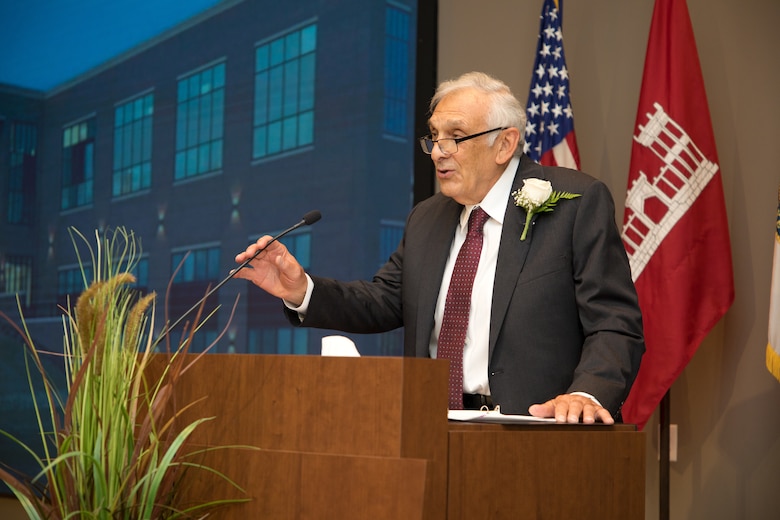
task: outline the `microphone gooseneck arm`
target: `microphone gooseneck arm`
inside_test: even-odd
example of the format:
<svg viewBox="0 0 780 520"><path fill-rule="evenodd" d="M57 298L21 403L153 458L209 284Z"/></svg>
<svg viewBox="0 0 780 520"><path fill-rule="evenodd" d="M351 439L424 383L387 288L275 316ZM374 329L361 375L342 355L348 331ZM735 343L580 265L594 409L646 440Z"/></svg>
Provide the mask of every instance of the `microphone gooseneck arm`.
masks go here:
<svg viewBox="0 0 780 520"><path fill-rule="evenodd" d="M254 259L269 246L291 232L305 225L312 225L321 219L321 212L314 210L305 214L300 221L272 238L266 245L259 249L249 258L242 263L236 268L230 271L228 275L213 288L209 291L188 310L177 319L172 325L165 327L153 344L153 348L178 325L188 316L193 312L205 301L228 281L233 278L238 271L248 266L250 262Z"/></svg>

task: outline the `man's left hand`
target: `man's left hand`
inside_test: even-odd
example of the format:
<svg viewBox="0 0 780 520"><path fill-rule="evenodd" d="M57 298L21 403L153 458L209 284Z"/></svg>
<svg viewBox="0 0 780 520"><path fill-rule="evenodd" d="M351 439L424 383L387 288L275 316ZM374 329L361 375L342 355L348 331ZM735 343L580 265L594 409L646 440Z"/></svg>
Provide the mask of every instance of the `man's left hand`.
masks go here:
<svg viewBox="0 0 780 520"><path fill-rule="evenodd" d="M579 423L592 424L598 420L605 424L609 425L614 424L614 420L609 411L599 405L594 401L585 396L570 394L563 394L542 404L534 404L529 409L530 415L537 417L554 417L557 423Z"/></svg>

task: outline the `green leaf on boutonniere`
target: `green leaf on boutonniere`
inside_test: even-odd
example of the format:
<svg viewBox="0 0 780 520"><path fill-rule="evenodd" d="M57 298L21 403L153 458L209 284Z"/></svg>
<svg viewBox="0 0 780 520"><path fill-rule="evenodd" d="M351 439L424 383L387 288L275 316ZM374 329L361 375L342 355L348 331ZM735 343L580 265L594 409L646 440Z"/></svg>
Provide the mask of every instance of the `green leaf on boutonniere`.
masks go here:
<svg viewBox="0 0 780 520"><path fill-rule="evenodd" d="M561 199L574 199L582 195L563 191L554 191L549 181L531 178L525 180L523 188L515 191L511 194L514 199L515 205L526 210L526 221L520 239L522 241L526 239L527 233L532 219L535 214L545 212L552 212L557 203Z"/></svg>

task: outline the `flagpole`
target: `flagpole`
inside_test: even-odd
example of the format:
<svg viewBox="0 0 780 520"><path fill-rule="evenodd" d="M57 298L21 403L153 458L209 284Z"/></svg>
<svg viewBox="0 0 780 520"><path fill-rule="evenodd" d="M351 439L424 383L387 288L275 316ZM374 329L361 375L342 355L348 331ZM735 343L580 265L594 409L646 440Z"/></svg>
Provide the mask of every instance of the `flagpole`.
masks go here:
<svg viewBox="0 0 780 520"><path fill-rule="evenodd" d="M670 389L665 392L660 404L660 417L659 424L660 428L659 467L659 520L669 520L670 516Z"/></svg>
<svg viewBox="0 0 780 520"><path fill-rule="evenodd" d="M624 421L642 428L660 406L659 432L659 518L667 520L670 513L670 388L714 325L722 318L734 301L734 283L728 221L718 156L694 34L686 2L682 0L655 0L648 41L632 145L622 235L629 259L642 314L646 347L639 372L621 411Z"/></svg>

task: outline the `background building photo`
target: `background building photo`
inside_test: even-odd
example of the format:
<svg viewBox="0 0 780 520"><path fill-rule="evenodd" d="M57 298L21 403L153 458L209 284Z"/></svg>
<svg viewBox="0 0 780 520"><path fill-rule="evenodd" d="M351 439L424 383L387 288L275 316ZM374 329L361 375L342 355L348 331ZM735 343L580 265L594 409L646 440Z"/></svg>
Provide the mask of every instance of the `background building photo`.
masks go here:
<svg viewBox="0 0 780 520"><path fill-rule="evenodd" d="M57 85L41 90L6 82L0 88L0 310L18 321L17 298L38 347L62 352L62 307L85 289L73 240L73 229L84 235L94 248L95 238L120 226L133 232L144 253L135 271L139 291L157 291L157 329L181 316L235 267L234 256L264 234L276 235L315 209L324 216L315 226L304 226L282 239L305 267L320 275L346 279L368 279L398 245L406 216L414 201L415 119L425 122L415 102L417 88L426 88L423 107L432 92L435 70L426 78L416 78L418 18L417 1L306 0L289 4L259 0L214 1L204 11ZM232 280L207 300L206 312L220 306L195 337L194 351L204 350L225 329L226 333L210 350L216 353L320 354L321 338L334 332L290 327L281 310L281 303L243 280ZM3 354L0 428L25 437L26 417L35 432L21 340L4 319L0 325ZM363 355L401 355L402 330L383 334L352 337ZM5 452L0 459L12 466L18 454ZM55 375L60 364L51 362Z"/></svg>

